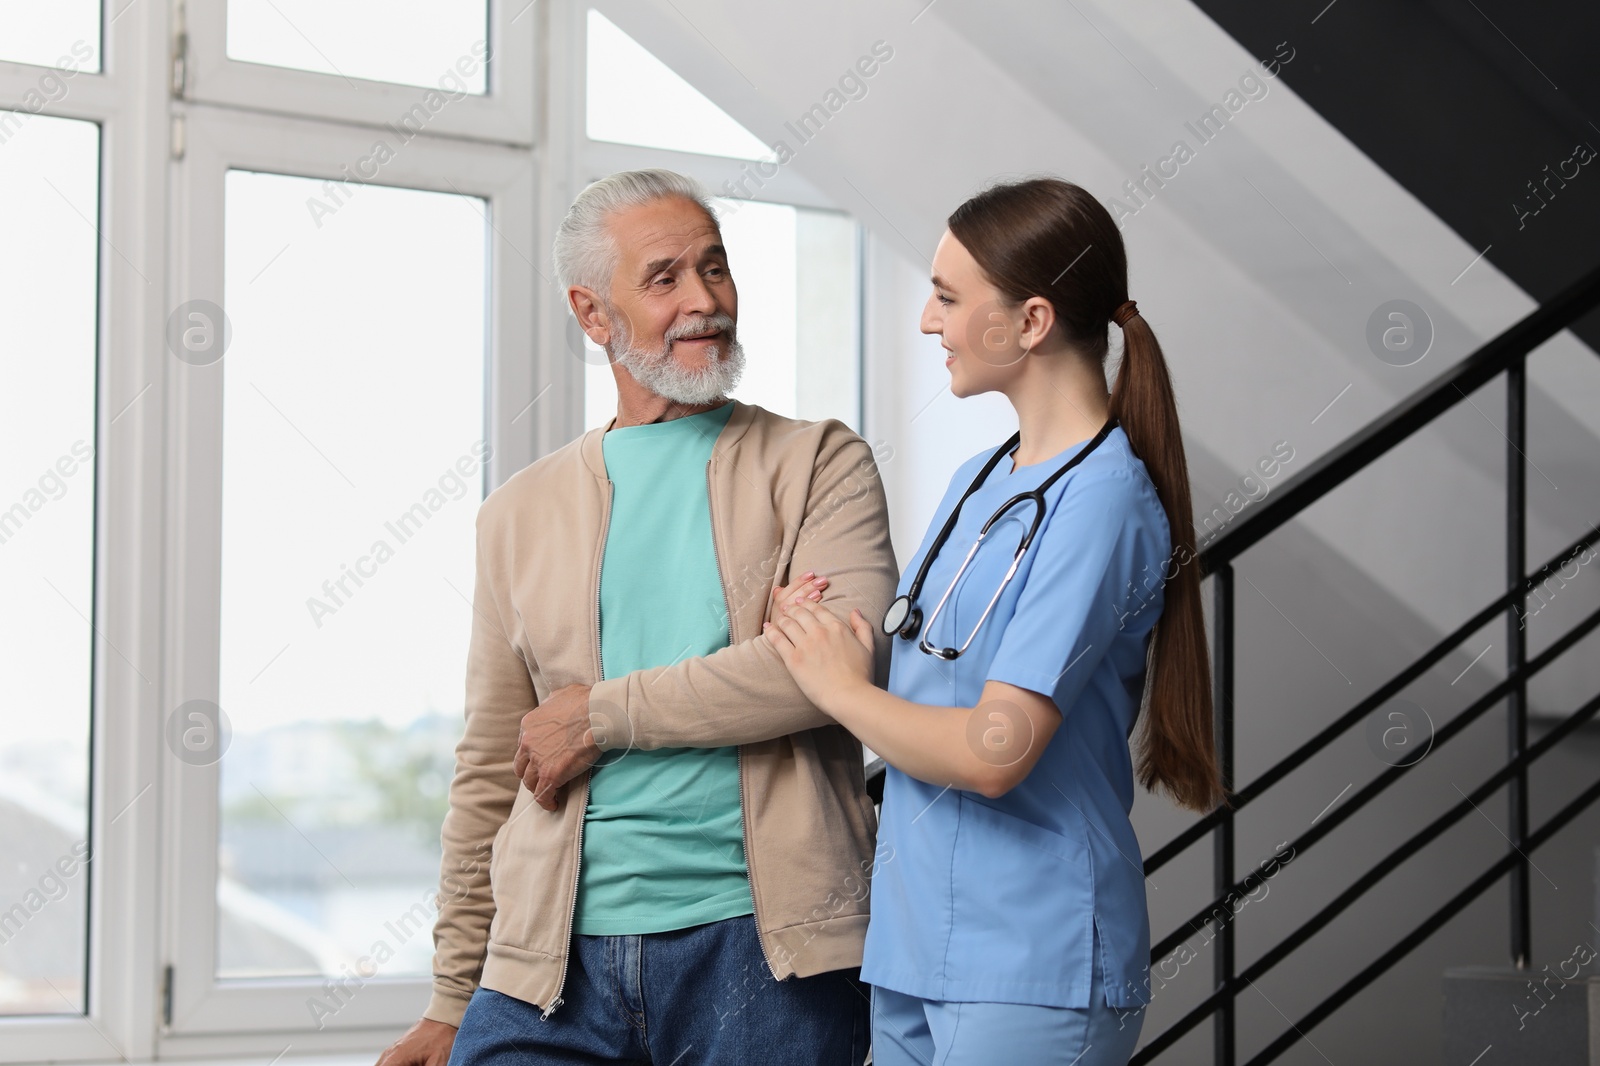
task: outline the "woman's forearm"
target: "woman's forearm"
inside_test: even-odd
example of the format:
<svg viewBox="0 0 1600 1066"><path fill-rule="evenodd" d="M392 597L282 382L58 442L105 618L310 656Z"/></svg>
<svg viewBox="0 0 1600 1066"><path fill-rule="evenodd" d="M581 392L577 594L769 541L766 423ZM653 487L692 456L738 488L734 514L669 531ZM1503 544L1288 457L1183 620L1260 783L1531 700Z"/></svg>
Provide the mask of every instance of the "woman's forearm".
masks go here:
<svg viewBox="0 0 1600 1066"><path fill-rule="evenodd" d="M866 746L902 772L930 784L983 792L993 788L993 766L978 757L970 745L968 729L972 710L967 708L927 705L908 701L865 682L829 699L822 709L847 729Z"/></svg>

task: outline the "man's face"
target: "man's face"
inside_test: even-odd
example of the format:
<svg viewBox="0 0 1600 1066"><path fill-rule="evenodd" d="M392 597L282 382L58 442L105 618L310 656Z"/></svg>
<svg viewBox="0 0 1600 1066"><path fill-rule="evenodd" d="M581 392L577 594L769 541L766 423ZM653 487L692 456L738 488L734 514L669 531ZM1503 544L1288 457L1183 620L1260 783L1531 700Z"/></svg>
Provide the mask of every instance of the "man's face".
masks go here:
<svg viewBox="0 0 1600 1066"><path fill-rule="evenodd" d="M607 298L608 335L604 346L642 384L679 402L708 402L731 388L743 363L736 337L737 294L716 223L691 201L673 196L614 214L607 222L620 253Z"/></svg>

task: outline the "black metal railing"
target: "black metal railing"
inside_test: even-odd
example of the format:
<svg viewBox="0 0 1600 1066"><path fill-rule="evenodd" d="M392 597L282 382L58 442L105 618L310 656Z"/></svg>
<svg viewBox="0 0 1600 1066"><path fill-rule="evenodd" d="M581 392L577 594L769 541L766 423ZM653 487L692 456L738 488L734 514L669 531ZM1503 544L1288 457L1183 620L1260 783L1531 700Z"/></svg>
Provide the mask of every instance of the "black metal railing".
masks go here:
<svg viewBox="0 0 1600 1066"><path fill-rule="evenodd" d="M1236 1066L1236 995L1308 941L1410 856L1450 828L1502 786L1509 786L1509 850L1483 873L1264 1047L1245 1066L1269 1063L1505 876L1510 878L1510 940L1513 965L1526 967L1530 955L1529 854L1600 797L1598 781L1532 831L1528 828L1527 781L1531 763L1600 712L1600 695L1569 715L1532 746L1527 743L1527 681L1600 625L1600 610L1590 614L1531 660L1526 657L1525 609L1528 592L1554 575L1566 561L1600 541L1599 524L1529 575L1525 557L1525 464L1526 358L1538 346L1600 305L1600 269L1596 269L1452 367L1284 484L1226 529L1200 555L1201 572L1212 579L1212 655L1216 736L1222 771L1232 802L1199 818L1145 861L1146 877L1212 833L1214 899L1152 947L1152 968L1191 936L1212 928L1214 991L1139 1049L1131 1066L1150 1062L1209 1017L1213 1017L1214 1066ZM1367 696L1241 788L1233 788L1234 624L1233 562L1246 551L1503 372L1507 375L1506 591ZM1507 676L1434 733L1431 750L1448 742L1502 701L1507 704L1507 762L1468 795L1375 863L1335 898L1243 971L1237 971L1229 901L1256 889L1266 876L1261 869L1234 878L1234 822L1239 812L1419 678L1500 613L1507 617ZM1392 765L1291 843L1296 857L1332 833L1418 763ZM869 792L881 803L883 763L876 759L867 769Z"/></svg>

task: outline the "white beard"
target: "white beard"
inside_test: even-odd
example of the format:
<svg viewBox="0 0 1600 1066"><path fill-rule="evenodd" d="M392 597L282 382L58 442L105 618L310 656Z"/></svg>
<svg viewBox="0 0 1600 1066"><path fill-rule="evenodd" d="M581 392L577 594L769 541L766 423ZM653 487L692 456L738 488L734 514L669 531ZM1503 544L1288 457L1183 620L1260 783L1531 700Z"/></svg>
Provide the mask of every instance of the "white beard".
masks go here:
<svg viewBox="0 0 1600 1066"><path fill-rule="evenodd" d="M642 386L654 393L674 402L687 405L704 405L725 398L738 383L745 365L744 351L736 338L734 321L726 315L715 314L667 331L661 351L652 351L633 347L623 316L611 315L619 335L609 354ZM706 347L707 366L692 370L684 367L670 355L672 342L680 337L704 332L707 328L721 328L727 340Z"/></svg>

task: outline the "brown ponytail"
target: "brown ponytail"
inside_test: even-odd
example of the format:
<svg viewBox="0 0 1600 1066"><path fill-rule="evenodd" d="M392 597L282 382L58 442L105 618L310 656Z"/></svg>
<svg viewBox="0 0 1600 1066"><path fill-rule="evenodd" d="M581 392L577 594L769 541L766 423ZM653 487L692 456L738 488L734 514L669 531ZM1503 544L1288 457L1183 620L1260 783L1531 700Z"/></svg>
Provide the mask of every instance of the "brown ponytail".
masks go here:
<svg viewBox="0 0 1600 1066"><path fill-rule="evenodd" d="M1110 397L1110 407L1148 473L1167 516L1172 540L1172 562L1165 585L1163 610L1153 632L1150 664L1136 747L1138 780L1145 789L1164 791L1182 807L1204 812L1227 800L1215 749L1209 656L1200 595L1199 559L1195 544L1190 487L1175 398L1162 349L1142 314L1134 314L1123 326L1124 354ZM1068 345L1104 369L1109 350L1108 328L1114 311L1128 299L1126 254L1119 230L1106 208L1080 186L1058 179L1043 178L992 186L962 204L948 219L948 227L1000 292L1015 303L1037 295L1049 300Z"/></svg>

